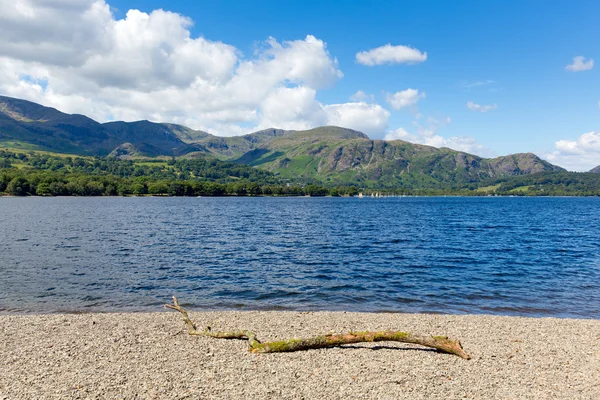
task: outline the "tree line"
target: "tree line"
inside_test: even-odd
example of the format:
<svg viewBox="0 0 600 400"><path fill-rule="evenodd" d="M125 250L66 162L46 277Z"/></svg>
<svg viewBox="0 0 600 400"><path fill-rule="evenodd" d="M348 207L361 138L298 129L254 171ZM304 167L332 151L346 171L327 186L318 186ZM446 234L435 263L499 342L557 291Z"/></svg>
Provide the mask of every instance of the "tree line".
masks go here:
<svg viewBox="0 0 600 400"><path fill-rule="evenodd" d="M560 172L545 172L508 178L501 178L495 182L501 186L494 192L499 195L549 196L600 196L600 174L596 173L558 171Z"/></svg>
<svg viewBox="0 0 600 400"><path fill-rule="evenodd" d="M139 195L186 196L322 196L331 195L336 196L355 195L359 192L356 187L325 187L319 184L296 184L282 181L269 172L238 164L211 159L178 159L142 161L122 160L106 158L62 157L52 155L16 153L0 150L0 194L19 196L116 196Z"/></svg>
<svg viewBox="0 0 600 400"><path fill-rule="evenodd" d="M376 193L383 195L421 195L425 196L446 195L476 196L497 195L538 196L600 196L600 174L567 172L548 172L489 180L478 184L472 182L456 188L409 185L392 188L372 189L360 189L349 184L332 183L327 185L312 181L283 179L270 172L241 164L202 157L197 158L121 160L116 158L64 156L36 153L23 153L0 150L0 195L26 196L30 195L47 196L117 196L140 195L173 196L355 196L362 192L367 196ZM478 190L478 187L491 187L487 190Z"/></svg>

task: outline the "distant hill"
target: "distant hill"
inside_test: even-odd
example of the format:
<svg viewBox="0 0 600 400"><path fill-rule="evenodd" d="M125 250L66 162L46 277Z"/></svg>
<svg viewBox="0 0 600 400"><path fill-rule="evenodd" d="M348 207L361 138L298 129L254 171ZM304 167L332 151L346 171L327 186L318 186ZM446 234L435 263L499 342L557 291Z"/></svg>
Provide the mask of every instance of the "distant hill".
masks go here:
<svg viewBox="0 0 600 400"><path fill-rule="evenodd" d="M354 184L366 187L447 188L463 187L500 178L564 170L543 160L531 153L517 154L489 159L446 148L438 148L401 141L372 140L364 133L341 127L327 126L301 131L289 131L272 128L237 137L220 137L179 125L144 121L99 123L83 115L69 114L28 101L0 96L0 147L24 146L28 148L81 155L113 156L120 158L133 158L143 156L185 156L189 158L209 156L271 171L281 178L300 183L317 181L329 184Z"/></svg>
<svg viewBox="0 0 600 400"><path fill-rule="evenodd" d="M600 165L594 168L589 171L591 173L600 173Z"/></svg>
<svg viewBox="0 0 600 400"><path fill-rule="evenodd" d="M45 107L29 101L0 96L0 143L24 143L35 149L82 155L98 155L105 156L126 142L137 148L139 154L148 156L169 155L176 156L195 151L206 151L202 146L186 143L182 138L192 137L197 138L208 133L194 131L186 127L170 124L160 124L144 121L128 123L122 122L113 122L101 124L83 115L63 113L53 108Z"/></svg>
<svg viewBox="0 0 600 400"><path fill-rule="evenodd" d="M267 142L274 138L280 137L293 132L279 129L270 128L245 135L230 137L223 137L206 134L206 136L188 140L182 137L187 143L201 146L209 154L220 159L235 159L250 151L261 147Z"/></svg>
<svg viewBox="0 0 600 400"><path fill-rule="evenodd" d="M402 141L393 141L371 140L362 133L335 127L322 127L307 131L292 132L265 142L261 148L253 149L238 158L237 162L261 167L274 172L284 178L314 180L357 184L366 187L457 187L506 176L515 176L547 171L564 171L559 167L555 166L530 153L487 159L466 153L445 148L441 149Z"/></svg>
<svg viewBox="0 0 600 400"><path fill-rule="evenodd" d="M569 172L565 171L553 172L546 171L538 173L498 179L493 187L483 188L479 189L480 192L490 192L496 194L506 195L549 196L600 196L600 174L587 172Z"/></svg>

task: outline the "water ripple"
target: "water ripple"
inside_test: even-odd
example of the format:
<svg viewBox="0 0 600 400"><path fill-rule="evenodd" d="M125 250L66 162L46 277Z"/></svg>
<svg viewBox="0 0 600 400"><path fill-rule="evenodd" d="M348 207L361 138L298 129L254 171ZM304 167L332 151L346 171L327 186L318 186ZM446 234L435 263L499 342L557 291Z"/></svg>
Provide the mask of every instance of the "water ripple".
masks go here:
<svg viewBox="0 0 600 400"><path fill-rule="evenodd" d="M509 315L600 318L600 198L389 198L385 199L283 198L0 198L0 313L104 311L155 311L174 294L182 298L186 305L206 309L335 310L393 312L486 313Z"/></svg>

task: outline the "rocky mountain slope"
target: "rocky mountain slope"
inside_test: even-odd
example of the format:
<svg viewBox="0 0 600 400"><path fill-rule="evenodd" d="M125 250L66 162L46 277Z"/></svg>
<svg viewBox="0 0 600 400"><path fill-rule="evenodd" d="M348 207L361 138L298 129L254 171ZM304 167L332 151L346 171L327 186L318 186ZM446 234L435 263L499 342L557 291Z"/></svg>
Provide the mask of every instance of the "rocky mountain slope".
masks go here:
<svg viewBox="0 0 600 400"><path fill-rule="evenodd" d="M302 131L288 131L277 129L268 129L237 137L220 137L179 125L144 121L99 123L82 115L71 115L27 101L0 96L0 146L25 145L35 149L83 155L110 155L122 158L145 156L211 156L269 170L283 178L298 181L320 181L325 183L358 184L367 187L452 187L506 177L523 175L546 171L563 171L561 167L554 166L531 153L517 154L489 159L446 148L437 148L401 141L372 140L363 133L349 129L329 126Z"/></svg>
<svg viewBox="0 0 600 400"><path fill-rule="evenodd" d="M242 163L257 166L270 170L285 178L294 179L300 177L328 182L350 182L368 186L387 186L392 187L405 186L434 187L446 184L452 186L485 181L507 176L515 176L546 171L559 171L564 170L541 159L532 153L518 154L488 159L446 148L437 148L400 141L371 140L362 133L338 127L322 127L307 131L293 132L272 139L264 143L261 148L255 148L236 160Z"/></svg>
<svg viewBox="0 0 600 400"><path fill-rule="evenodd" d="M8 145L12 143L27 144L29 148L82 155L107 155L121 145L128 143L130 151L140 155L154 156L161 155L180 155L195 151L206 151L202 146L186 143L181 137L191 136L198 137L202 134L182 126L170 124L160 124L144 121L128 123L122 122L113 122L101 124L83 115L63 113L53 108L45 107L29 101L0 96L0 144Z"/></svg>

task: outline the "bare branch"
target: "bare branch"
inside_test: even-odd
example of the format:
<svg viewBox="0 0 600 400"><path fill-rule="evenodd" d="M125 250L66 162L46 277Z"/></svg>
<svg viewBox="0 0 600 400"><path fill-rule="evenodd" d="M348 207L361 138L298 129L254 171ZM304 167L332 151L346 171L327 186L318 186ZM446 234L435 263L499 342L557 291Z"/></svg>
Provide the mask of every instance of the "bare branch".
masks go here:
<svg viewBox="0 0 600 400"><path fill-rule="evenodd" d="M455 355L467 360L471 358L463 349L459 340L449 340L446 336L422 336L400 331L353 332L342 334L336 334L324 335L311 338L292 339L262 343L257 338L254 332L243 330L220 332L212 331L208 325L203 331L198 330L184 309L179 305L177 299L173 296L173 305L167 304L166 307L180 312L184 321L188 327L188 331L190 335L227 339L247 339L249 344L249 350L256 353L292 352L313 349L337 347L342 345L356 343L389 341L416 344L436 349L442 352Z"/></svg>

